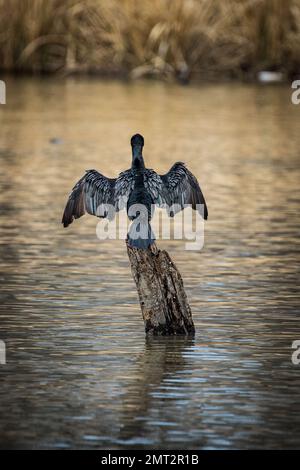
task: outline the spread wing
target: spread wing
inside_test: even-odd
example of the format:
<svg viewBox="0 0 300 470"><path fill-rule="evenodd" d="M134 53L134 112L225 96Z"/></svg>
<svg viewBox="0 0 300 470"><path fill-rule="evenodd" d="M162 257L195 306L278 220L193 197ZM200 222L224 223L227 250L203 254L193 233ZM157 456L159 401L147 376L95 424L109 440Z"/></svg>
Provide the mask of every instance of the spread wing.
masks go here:
<svg viewBox="0 0 300 470"><path fill-rule="evenodd" d="M62 221L65 228L69 225L76 219L87 213L100 217L106 217L111 219L115 216L115 211L119 211L126 206L127 200L131 190L134 186L134 176L130 170L122 172L117 179L110 179L95 170L88 170L84 176L76 183L70 195L65 208ZM109 204L110 209L106 206Z"/></svg>
<svg viewBox="0 0 300 470"><path fill-rule="evenodd" d="M84 176L76 183L70 195L65 208L62 220L64 227L66 227L72 223L74 219L76 219L87 213L98 216L100 217L103 204L109 204L114 205L114 189L116 180L107 178L95 170L88 170ZM108 214L102 212L104 217Z"/></svg>
<svg viewBox="0 0 300 470"><path fill-rule="evenodd" d="M89 170L75 185L70 195L65 208L62 221L65 228L69 225L76 219L87 213L100 217L107 217L110 219L114 217L116 211L118 211L126 207L128 197L134 186L135 173L131 170L127 170L121 173L117 179L110 179L95 170ZM174 206L170 214L171 216L183 209L185 205L191 205L193 209L198 209L202 216L207 220L208 212L204 197L197 180L182 162L178 162L173 165L167 174L159 176L154 170L145 170L144 177L145 185L149 192L155 204L161 207ZM107 208L108 203L112 209L110 212ZM196 205L201 203L200 210Z"/></svg>
<svg viewBox="0 0 300 470"><path fill-rule="evenodd" d="M152 170L147 170L148 180L145 176L145 184L156 204L161 207L168 205L169 207L174 206L170 214L171 216L183 209L185 205L191 205L193 209L197 210L205 220L208 218L208 211L204 197L197 180L193 174L186 168L185 164L181 162L176 162L171 168L167 174L159 176Z"/></svg>

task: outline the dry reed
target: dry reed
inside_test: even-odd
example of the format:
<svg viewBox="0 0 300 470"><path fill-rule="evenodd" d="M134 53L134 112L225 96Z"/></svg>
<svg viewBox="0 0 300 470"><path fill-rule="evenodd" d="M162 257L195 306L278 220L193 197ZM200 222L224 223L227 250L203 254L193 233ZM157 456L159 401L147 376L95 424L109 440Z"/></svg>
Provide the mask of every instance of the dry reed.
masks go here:
<svg viewBox="0 0 300 470"><path fill-rule="evenodd" d="M289 75L300 70L300 0L66 0L0 0L0 69L8 71L52 72L98 72L102 74L118 74L135 77L154 75L167 79L177 77L184 80L190 77L226 77L239 78L255 75L257 71L263 69L280 70Z"/></svg>

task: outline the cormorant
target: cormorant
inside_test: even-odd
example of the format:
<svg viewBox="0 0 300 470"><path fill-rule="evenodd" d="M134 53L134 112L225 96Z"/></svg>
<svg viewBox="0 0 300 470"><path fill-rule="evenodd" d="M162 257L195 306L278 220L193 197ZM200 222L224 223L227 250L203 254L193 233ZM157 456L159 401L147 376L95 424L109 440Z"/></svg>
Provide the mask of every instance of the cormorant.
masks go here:
<svg viewBox="0 0 300 470"><path fill-rule="evenodd" d="M142 152L144 144L144 139L139 133L131 137L132 157L132 163L131 168L123 172L115 179L107 178L95 170L88 170L84 176L75 185L70 195L63 214L62 222L65 228L76 219L87 213L100 217L106 217L110 219L114 217L115 212L127 207L128 218L141 221L134 226L134 221L129 231L128 238L129 245L144 250L154 242L154 235L149 224L152 215L151 208L155 205L169 209L169 216L173 216L187 205L189 205L207 219L208 213L204 197L196 178L186 167L184 163L180 162L175 163L166 175L158 175L154 170L145 168ZM142 213L138 212L134 213L135 204L143 205L145 209ZM132 226L136 233L141 232L140 236L132 237L133 231ZM107 210L106 205L113 207L113 211Z"/></svg>

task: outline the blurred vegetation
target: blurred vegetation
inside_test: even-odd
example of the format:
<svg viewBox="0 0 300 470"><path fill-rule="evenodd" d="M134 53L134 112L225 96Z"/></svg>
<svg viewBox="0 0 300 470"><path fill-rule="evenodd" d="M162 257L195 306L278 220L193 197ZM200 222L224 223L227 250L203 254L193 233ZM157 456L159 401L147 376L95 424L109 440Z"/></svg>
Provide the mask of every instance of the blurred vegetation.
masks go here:
<svg viewBox="0 0 300 470"><path fill-rule="evenodd" d="M93 72L110 75L116 74L130 77L157 76L167 79L175 77L184 80L192 76L206 79L215 77L232 78L254 77L259 70L281 70L288 76L300 71L300 0L66 0L0 0L0 66L2 70L39 73L46 72Z"/></svg>

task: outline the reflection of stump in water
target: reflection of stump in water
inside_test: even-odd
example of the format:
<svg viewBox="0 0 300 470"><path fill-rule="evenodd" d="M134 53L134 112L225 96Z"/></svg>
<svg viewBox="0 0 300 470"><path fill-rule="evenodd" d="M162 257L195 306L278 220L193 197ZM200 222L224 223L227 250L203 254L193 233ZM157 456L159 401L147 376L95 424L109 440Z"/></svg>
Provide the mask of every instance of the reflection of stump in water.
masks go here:
<svg viewBox="0 0 300 470"><path fill-rule="evenodd" d="M191 312L184 289L182 278L175 265L166 251L158 250L155 244L151 245L147 250L142 250L130 247L127 243L127 249L133 276L137 287L146 333L156 335L164 335L193 334L195 331Z"/></svg>
<svg viewBox="0 0 300 470"><path fill-rule="evenodd" d="M174 376L178 372L184 371L188 367L188 362L182 353L189 351L195 342L193 336L174 336L172 337L146 337L145 342L145 351L141 354L136 363L135 370L136 379L128 387L122 399L123 403L123 412L121 418L120 439L127 440L139 437L142 438L148 436L147 422L144 418L149 416L150 411L157 406L157 399L152 393L158 392L164 380ZM164 411L168 413L168 406Z"/></svg>

